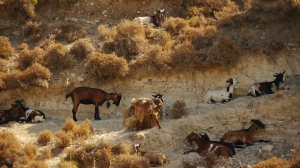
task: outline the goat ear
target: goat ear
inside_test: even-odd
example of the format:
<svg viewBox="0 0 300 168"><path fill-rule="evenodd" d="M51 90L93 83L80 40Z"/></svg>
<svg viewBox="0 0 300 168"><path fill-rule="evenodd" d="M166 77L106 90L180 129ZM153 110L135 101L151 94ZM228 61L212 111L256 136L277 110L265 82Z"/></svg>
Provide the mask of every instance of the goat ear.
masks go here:
<svg viewBox="0 0 300 168"><path fill-rule="evenodd" d="M280 74L284 74L286 72L284 71Z"/></svg>
<svg viewBox="0 0 300 168"><path fill-rule="evenodd" d="M230 78L225 82L231 82L232 80L232 78Z"/></svg>

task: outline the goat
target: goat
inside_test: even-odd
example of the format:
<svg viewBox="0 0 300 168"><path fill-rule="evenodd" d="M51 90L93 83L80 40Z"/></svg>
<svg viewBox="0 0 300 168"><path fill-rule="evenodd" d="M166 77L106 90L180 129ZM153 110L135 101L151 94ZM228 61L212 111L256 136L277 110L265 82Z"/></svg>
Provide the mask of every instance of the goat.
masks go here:
<svg viewBox="0 0 300 168"><path fill-rule="evenodd" d="M199 134L203 140L212 142L223 145L227 147L231 150L233 155L237 154L236 153L234 146L233 147L232 143L223 142L217 141L211 141L208 135L206 134Z"/></svg>
<svg viewBox="0 0 300 168"><path fill-rule="evenodd" d="M15 114L19 113L19 109L16 107L12 106L10 109L6 110L0 110L0 125L5 124L6 124L13 118Z"/></svg>
<svg viewBox="0 0 300 168"><path fill-rule="evenodd" d="M252 119L251 118L252 125L247 129L239 130L235 131L231 131L227 133L224 134L220 141L223 142L232 143L233 146L237 146L236 145L241 143L245 145L246 146L252 145L256 142L271 142L269 141L263 140L255 141L255 140L254 136L257 130L266 128L265 127L265 126L260 120Z"/></svg>
<svg viewBox="0 0 300 168"><path fill-rule="evenodd" d="M279 84L282 83L283 83L283 74L286 72L284 71L281 73L276 73L273 75L275 78L276 79L270 82L265 82L255 83L253 84L249 87L247 96L248 96L252 95L253 97L260 96L263 94L272 94L279 90Z"/></svg>
<svg viewBox="0 0 300 168"><path fill-rule="evenodd" d="M139 144L135 144L134 147L135 150L137 155L143 157L147 159L152 166L158 165L162 166L164 163L168 162L170 165L170 163L169 159L166 159L165 155L160 152L149 152L141 151L140 148L141 145Z"/></svg>
<svg viewBox="0 0 300 168"><path fill-rule="evenodd" d="M45 115L42 111L38 110L34 110L29 108L25 108L22 104L22 101L24 100L17 100L11 105L17 107L18 107L20 113L19 122L23 122L26 121L26 123L32 123L45 122Z"/></svg>
<svg viewBox="0 0 300 168"><path fill-rule="evenodd" d="M73 104L72 115L73 113L73 120L76 121L77 121L76 114L76 112L78 109L79 104L84 104L88 105L89 104L94 104L95 106L94 120L101 120L100 116L99 115L99 111L98 106L100 106L106 101L113 100L113 105L114 103L117 107L118 106L120 102L122 97L120 93L108 93L100 89L95 88L83 87L76 87L72 92L67 95L66 96L66 100L71 96ZM107 108L109 107L110 103L107 103Z"/></svg>
<svg viewBox="0 0 300 168"><path fill-rule="evenodd" d="M221 144L210 141L206 141L200 136L196 133L193 132L186 137L186 141L188 141L191 145L193 141L198 145L198 149L192 149L188 151L184 152L184 154L186 154L192 152L196 152L200 154L201 155L205 154L209 152L211 152L217 155L218 156L232 157L233 153L232 153L231 149L230 149L226 146Z"/></svg>
<svg viewBox="0 0 300 168"><path fill-rule="evenodd" d="M157 124L159 128L161 128L158 118L158 112L160 111L163 104L162 94L156 93L156 95L151 95L155 98L154 99L144 98L139 98L137 101L134 97L131 102L133 107L135 111L135 115L137 119L136 124L136 129L138 130L144 119L145 114L150 116L150 124L152 124L151 119L152 121L152 116L154 115L156 123Z"/></svg>
<svg viewBox="0 0 300 168"><path fill-rule="evenodd" d="M228 87L220 90L209 90L204 97L203 100L204 103L210 103L223 102L227 102L232 100L233 96L233 88L236 84L240 83L235 79L233 78L229 78L226 82L230 83L229 84Z"/></svg>
<svg viewBox="0 0 300 168"><path fill-rule="evenodd" d="M155 15L152 16L138 17L133 20L143 25L147 25L151 23L153 23L156 27L160 27L161 26L161 22L163 22L165 17L165 9L161 9L157 10Z"/></svg>

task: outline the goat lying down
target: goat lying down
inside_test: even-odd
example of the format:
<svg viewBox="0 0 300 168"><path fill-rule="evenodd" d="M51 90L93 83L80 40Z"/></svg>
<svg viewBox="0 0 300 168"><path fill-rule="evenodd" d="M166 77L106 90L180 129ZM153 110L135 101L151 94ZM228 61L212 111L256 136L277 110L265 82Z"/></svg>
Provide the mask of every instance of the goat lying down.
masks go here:
<svg viewBox="0 0 300 168"><path fill-rule="evenodd" d="M17 100L11 105L19 108L19 122L23 122L26 121L28 123L34 123L45 122L45 115L42 111L38 110L34 110L29 108L25 108L22 104L22 101L24 100Z"/></svg>
<svg viewBox="0 0 300 168"><path fill-rule="evenodd" d="M164 21L165 13L165 9L161 9L157 10L155 15L151 16L138 17L133 20L134 21L139 23L143 25L147 25L151 23L152 23L157 27L159 27L161 22Z"/></svg>
<svg viewBox="0 0 300 168"><path fill-rule="evenodd" d="M140 148L141 145L139 144L135 144L134 147L135 150L137 155L145 158L150 161L149 162L149 163L154 166L158 165L161 166L165 163L167 162L169 163L171 162L167 159L166 159L165 155L160 152L149 152L141 151Z"/></svg>
<svg viewBox="0 0 300 168"><path fill-rule="evenodd" d="M225 88L220 90L209 90L204 97L203 100L204 103L210 103L223 102L227 102L232 100L233 96L233 92L234 86L238 83L240 83L234 78L230 78L225 82L229 83L228 87Z"/></svg>

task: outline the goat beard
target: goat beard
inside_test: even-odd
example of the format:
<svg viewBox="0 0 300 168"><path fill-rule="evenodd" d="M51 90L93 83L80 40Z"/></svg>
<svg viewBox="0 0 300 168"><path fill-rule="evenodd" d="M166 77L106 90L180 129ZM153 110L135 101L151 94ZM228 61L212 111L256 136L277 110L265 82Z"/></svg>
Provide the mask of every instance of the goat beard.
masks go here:
<svg viewBox="0 0 300 168"><path fill-rule="evenodd" d="M110 106L110 102L108 100L106 104L107 110Z"/></svg>

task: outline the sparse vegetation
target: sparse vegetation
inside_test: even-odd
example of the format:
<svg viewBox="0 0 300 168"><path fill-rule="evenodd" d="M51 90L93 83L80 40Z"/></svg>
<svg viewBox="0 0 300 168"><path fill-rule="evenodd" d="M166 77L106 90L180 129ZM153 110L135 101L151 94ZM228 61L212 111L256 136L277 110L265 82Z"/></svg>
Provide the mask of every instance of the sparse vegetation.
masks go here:
<svg viewBox="0 0 300 168"><path fill-rule="evenodd" d="M28 21L28 23L27 21L24 27L22 27L22 33L24 37L30 41L34 42L42 38L43 29L42 24L41 22L32 21Z"/></svg>
<svg viewBox="0 0 300 168"><path fill-rule="evenodd" d="M49 130L44 130L44 131L39 133L37 141L38 143L44 146L46 145L52 140L53 136L53 132Z"/></svg>
<svg viewBox="0 0 300 168"><path fill-rule="evenodd" d="M174 118L182 118L183 116L187 116L188 114L188 108L187 110L186 103L184 101L176 100L178 101L174 102L173 107L170 113L172 114L170 115Z"/></svg>
<svg viewBox="0 0 300 168"><path fill-rule="evenodd" d="M82 60L86 59L89 54L94 50L92 44L85 40L81 39L80 39L74 43L70 50L70 53L74 55L74 59L75 58L78 60Z"/></svg>
<svg viewBox="0 0 300 168"><path fill-rule="evenodd" d="M14 49L11 44L8 38L4 36L0 36L0 57L5 58L9 57L10 56L14 53Z"/></svg>

